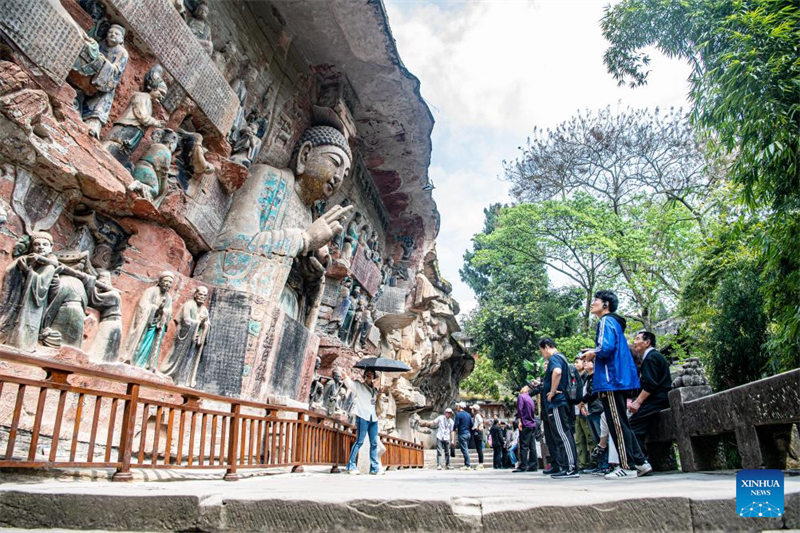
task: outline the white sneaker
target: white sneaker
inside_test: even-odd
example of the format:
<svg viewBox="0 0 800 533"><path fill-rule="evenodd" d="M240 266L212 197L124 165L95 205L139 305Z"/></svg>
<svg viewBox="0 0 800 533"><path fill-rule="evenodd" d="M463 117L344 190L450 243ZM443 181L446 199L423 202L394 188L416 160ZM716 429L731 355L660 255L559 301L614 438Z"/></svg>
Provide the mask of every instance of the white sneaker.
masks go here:
<svg viewBox="0 0 800 533"><path fill-rule="evenodd" d="M653 471L653 469L649 462L646 461L646 462L641 465L636 466L637 473L637 477L642 477L648 474Z"/></svg>
<svg viewBox="0 0 800 533"><path fill-rule="evenodd" d="M483 464L479 464L474 468L477 470L482 470L484 469L484 465Z"/></svg>
<svg viewBox="0 0 800 533"><path fill-rule="evenodd" d="M437 470L442 470L442 468L440 464L438 467L437 465Z"/></svg>
<svg viewBox="0 0 800 533"><path fill-rule="evenodd" d="M355 469L353 470L347 470L348 474L353 475L360 475L361 473L359 470Z"/></svg>
<svg viewBox="0 0 800 533"><path fill-rule="evenodd" d="M605 475L604 478L609 480L628 479L632 479L637 477L637 470L627 470L620 467L616 467L613 471Z"/></svg>
<svg viewBox="0 0 800 533"><path fill-rule="evenodd" d="M385 475L386 473L386 469L384 468L382 468L378 470L380 471L374 472L370 472L371 475Z"/></svg>
<svg viewBox="0 0 800 533"><path fill-rule="evenodd" d="M463 465L465 466L460 467L460 470L471 470L471 467L469 466Z"/></svg>

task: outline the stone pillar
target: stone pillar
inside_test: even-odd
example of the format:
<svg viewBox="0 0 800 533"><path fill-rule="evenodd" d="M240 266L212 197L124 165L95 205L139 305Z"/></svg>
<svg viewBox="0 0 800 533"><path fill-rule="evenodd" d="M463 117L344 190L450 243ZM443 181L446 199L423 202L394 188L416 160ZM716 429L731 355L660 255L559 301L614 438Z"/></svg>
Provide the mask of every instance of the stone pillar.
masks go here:
<svg viewBox="0 0 800 533"><path fill-rule="evenodd" d="M742 469L758 469L765 466L758 434L754 426L741 426L735 428L735 434L737 446L742 462Z"/></svg>

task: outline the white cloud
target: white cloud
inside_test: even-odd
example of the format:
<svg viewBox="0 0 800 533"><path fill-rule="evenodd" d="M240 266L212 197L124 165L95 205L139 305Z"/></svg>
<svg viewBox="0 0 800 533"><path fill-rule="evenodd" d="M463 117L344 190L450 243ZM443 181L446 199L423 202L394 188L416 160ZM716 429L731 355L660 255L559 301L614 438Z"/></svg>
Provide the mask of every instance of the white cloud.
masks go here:
<svg viewBox="0 0 800 533"><path fill-rule="evenodd" d="M446 278L454 284L454 294L466 312L475 306L474 296L458 275L464 251L470 247L470 238L483 227L483 208L492 203L508 201L508 184L498 180L502 159L513 159L534 126L551 127L573 115L579 109L595 109L611 105L639 107L685 106L687 66L654 53L650 85L637 89L619 88L606 70L601 57L607 46L598 26L606 1L549 0L538 2L517 0L456 2L409 2L405 0L386 1L392 29L404 64L421 80L422 95L430 105L437 123L434 129L431 176L436 186L435 196L443 218L438 243L440 265Z"/></svg>

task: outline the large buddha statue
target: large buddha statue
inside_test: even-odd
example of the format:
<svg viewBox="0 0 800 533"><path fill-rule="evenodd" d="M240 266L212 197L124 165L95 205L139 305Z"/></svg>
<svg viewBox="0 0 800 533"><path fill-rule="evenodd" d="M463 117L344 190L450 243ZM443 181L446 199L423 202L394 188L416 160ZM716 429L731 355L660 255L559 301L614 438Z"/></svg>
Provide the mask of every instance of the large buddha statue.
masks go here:
<svg viewBox="0 0 800 533"><path fill-rule="evenodd" d="M350 170L352 157L345 136L332 126L313 126L301 135L293 152L289 168L280 169L264 164L252 165L248 180L235 194L232 205L213 250L206 257L200 276L203 281L227 288L250 293L271 301L277 300L283 289L295 258L308 262L312 271L316 270L321 278L330 259L327 244L334 235L342 231L341 221L353 208L336 205L312 222L312 206L319 200L328 198L338 189Z"/></svg>

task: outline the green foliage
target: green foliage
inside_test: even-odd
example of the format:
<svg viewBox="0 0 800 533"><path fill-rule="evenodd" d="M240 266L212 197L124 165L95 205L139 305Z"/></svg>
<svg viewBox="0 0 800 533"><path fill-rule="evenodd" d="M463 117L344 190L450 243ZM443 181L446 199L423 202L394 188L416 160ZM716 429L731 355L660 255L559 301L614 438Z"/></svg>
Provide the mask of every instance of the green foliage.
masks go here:
<svg viewBox="0 0 800 533"><path fill-rule="evenodd" d="M781 369L796 367L800 361L800 168L800 9L797 3L783 0L688 1L656 0L625 0L607 9L601 25L610 45L605 55L607 68L621 84L640 85L647 83L649 58L643 50L652 45L669 56L687 60L693 67L690 96L693 103L693 121L704 133L711 151L721 159L731 159L730 178L742 188L737 199L750 210L744 224L756 224L747 243L750 255L755 254L761 282L760 289L769 320L769 350Z"/></svg>
<svg viewBox="0 0 800 533"><path fill-rule="evenodd" d="M490 358L484 356L476 357L475 366L472 372L460 385L460 390L471 395L494 399L501 400L502 391L509 387L509 379L505 372L498 371Z"/></svg>

